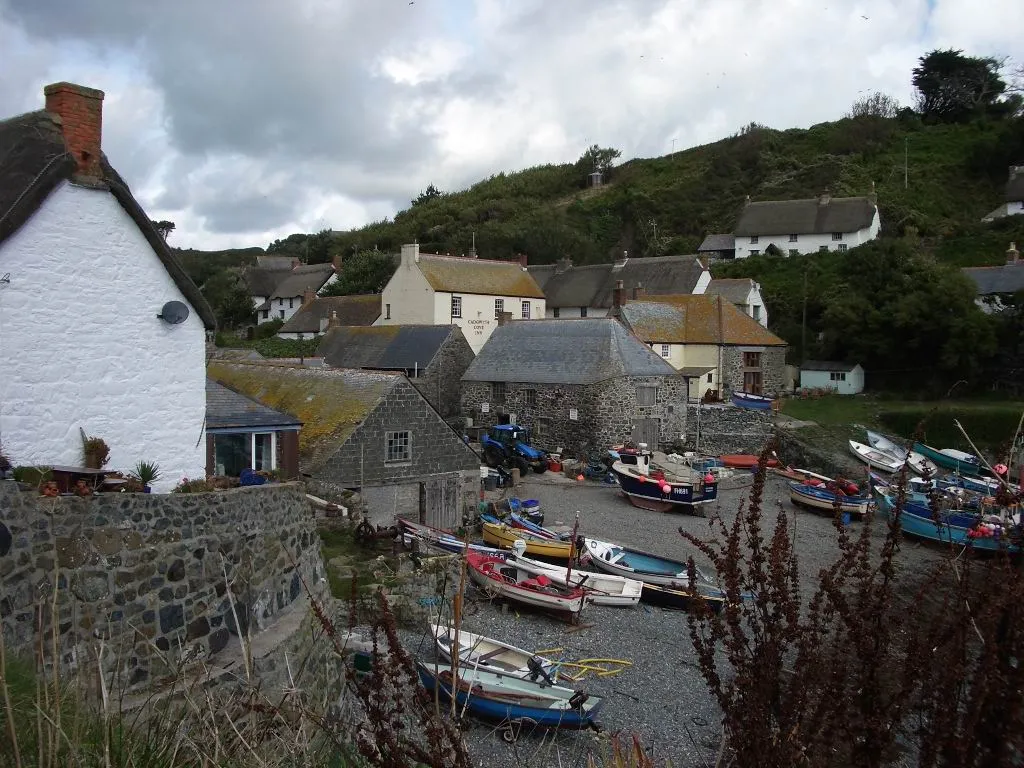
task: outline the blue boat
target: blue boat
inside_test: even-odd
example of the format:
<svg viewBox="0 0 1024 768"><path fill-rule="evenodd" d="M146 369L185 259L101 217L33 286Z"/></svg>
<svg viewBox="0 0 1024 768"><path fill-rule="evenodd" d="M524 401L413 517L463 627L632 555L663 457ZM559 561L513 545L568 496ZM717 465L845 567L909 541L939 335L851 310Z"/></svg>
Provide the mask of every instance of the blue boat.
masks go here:
<svg viewBox="0 0 1024 768"><path fill-rule="evenodd" d="M710 471L706 473L685 466L667 469L656 467L652 462L653 454L647 450L624 450L618 451L618 458L613 464L611 469L623 493L634 506L651 511L666 512L676 509L687 512L700 514L701 507L717 499L718 480Z"/></svg>
<svg viewBox="0 0 1024 768"><path fill-rule="evenodd" d="M507 674L467 667L458 670L458 683L454 687L454 696L460 708L465 706L470 713L483 719L505 723L527 722L546 728L578 729L596 726L596 717L604 704L604 699L565 687L547 685ZM452 674L449 668L417 661L417 669L421 683L429 691L437 690L446 700L453 696Z"/></svg>
<svg viewBox="0 0 1024 768"><path fill-rule="evenodd" d="M977 456L950 449L939 450L919 442L915 442L912 449L937 465L963 475L978 476L981 472L981 463Z"/></svg>
<svg viewBox="0 0 1024 768"><path fill-rule="evenodd" d="M515 513L510 513L507 519L513 526L546 538L550 538L554 540L567 540L571 537L571 533L561 534L544 527L536 524L525 518ZM489 522L500 522L492 518ZM480 519L486 519L483 514Z"/></svg>
<svg viewBox="0 0 1024 768"><path fill-rule="evenodd" d="M768 411L773 408L774 399L766 396L743 392L732 392L731 397L732 403L738 407L755 410Z"/></svg>
<svg viewBox="0 0 1024 768"><path fill-rule="evenodd" d="M900 518L900 525L905 533L928 540L970 546L977 550L1019 552L1020 525L1012 525L1000 520L999 515L984 515L979 511L962 509L940 511L937 521L929 505L930 500L927 495L908 491ZM880 509L892 520L895 512L896 501L893 490L875 487L874 491Z"/></svg>

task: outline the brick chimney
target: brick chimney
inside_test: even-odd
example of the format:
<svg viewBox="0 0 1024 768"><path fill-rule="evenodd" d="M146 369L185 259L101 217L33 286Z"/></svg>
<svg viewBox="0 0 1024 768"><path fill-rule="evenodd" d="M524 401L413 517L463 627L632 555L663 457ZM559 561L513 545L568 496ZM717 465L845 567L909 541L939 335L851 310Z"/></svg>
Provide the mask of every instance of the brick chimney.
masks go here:
<svg viewBox="0 0 1024 768"><path fill-rule="evenodd" d="M637 283L632 290L632 300L641 300L644 296L644 289L642 283Z"/></svg>
<svg viewBox="0 0 1024 768"><path fill-rule="evenodd" d="M825 206L829 204L831 200L830 194L829 190L825 189L818 197L818 206Z"/></svg>
<svg viewBox="0 0 1024 768"><path fill-rule="evenodd" d="M1011 242L1010 246L1006 252L1006 265L1017 265L1020 261L1020 254L1016 247L1015 242Z"/></svg>
<svg viewBox="0 0 1024 768"><path fill-rule="evenodd" d="M340 253L336 253L332 258L332 265L335 273L339 275L342 270L343 262L343 255Z"/></svg>
<svg viewBox="0 0 1024 768"><path fill-rule="evenodd" d="M341 324L337 314L336 310L332 310L327 324L327 328L340 327Z"/></svg>
<svg viewBox="0 0 1024 768"><path fill-rule="evenodd" d="M621 308L625 304L624 289L624 285L622 280L617 280L613 292L613 309Z"/></svg>
<svg viewBox="0 0 1024 768"><path fill-rule="evenodd" d="M519 262L522 268L526 269L528 265L528 254L522 252L519 256Z"/></svg>
<svg viewBox="0 0 1024 768"><path fill-rule="evenodd" d="M66 82L59 82L44 86L45 110L60 117L63 135L69 151L77 165L77 176L98 181L102 176L101 166L102 102L105 96L102 91Z"/></svg>
<svg viewBox="0 0 1024 768"><path fill-rule="evenodd" d="M402 244L401 259L402 266L408 267L415 263L419 263L420 257L419 247L418 243L414 243L410 244Z"/></svg>
<svg viewBox="0 0 1024 768"><path fill-rule="evenodd" d="M312 302L317 298L317 293L312 288L307 286L304 291L303 296L301 307L305 307Z"/></svg>

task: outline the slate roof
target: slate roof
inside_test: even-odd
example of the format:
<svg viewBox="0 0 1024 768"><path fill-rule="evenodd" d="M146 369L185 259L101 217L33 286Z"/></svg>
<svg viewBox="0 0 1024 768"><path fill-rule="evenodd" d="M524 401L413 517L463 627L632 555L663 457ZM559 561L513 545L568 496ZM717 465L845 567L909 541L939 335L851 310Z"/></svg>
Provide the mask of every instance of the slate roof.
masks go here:
<svg viewBox="0 0 1024 768"><path fill-rule="evenodd" d="M269 406L295 415L304 424L299 436L299 456L305 471L314 471L329 459L393 388L405 379L401 374L286 365L214 361L208 365L208 374L211 378Z"/></svg>
<svg viewBox="0 0 1024 768"><path fill-rule="evenodd" d="M978 296L1005 294L1013 294L1024 290L1024 260L1014 264L1006 264L998 266L962 268L962 271L976 284Z"/></svg>
<svg viewBox="0 0 1024 768"><path fill-rule="evenodd" d="M60 182L71 179L76 170L76 165L65 144L59 117L41 109L0 121L0 244L17 231L35 212ZM208 329L216 328L216 319L212 309L198 288L189 277L132 194L128 186L102 154L101 161L102 181L142 233L172 279ZM73 227L76 222L68 222L68 227Z"/></svg>
<svg viewBox="0 0 1024 768"><path fill-rule="evenodd" d="M575 266L558 273L553 264L529 268L531 274L536 270L543 280L543 288L548 308L581 307L608 308L612 306L614 290L617 281L622 279L626 297L630 296L633 288L641 284L646 295L691 293L705 270L695 255L675 255L671 256L627 259L624 263Z"/></svg>
<svg viewBox="0 0 1024 768"><path fill-rule="evenodd" d="M698 248L698 253L709 252L714 252L731 250L735 250L735 234L708 234Z"/></svg>
<svg viewBox="0 0 1024 768"><path fill-rule="evenodd" d="M590 384L622 376L663 376L677 374L673 367L612 318L517 320L496 328L462 377L463 381L531 382L538 384Z"/></svg>
<svg viewBox="0 0 1024 768"><path fill-rule="evenodd" d="M853 363L826 361L822 361L806 360L800 367L802 371L839 372L850 372L859 364Z"/></svg>
<svg viewBox="0 0 1024 768"><path fill-rule="evenodd" d="M750 291L754 288L754 281L750 278L720 278L711 280L703 295L718 295L737 305L747 305Z"/></svg>
<svg viewBox="0 0 1024 768"><path fill-rule="evenodd" d="M317 354L323 357L327 364L335 367L386 370L410 370L426 368L445 342L455 333L461 334L461 330L455 325L388 325L386 326L352 327L339 326L329 329L318 349Z"/></svg>
<svg viewBox="0 0 1024 768"><path fill-rule="evenodd" d="M817 198L796 200L752 202L744 206L734 232L738 236L766 235L848 233L858 231L871 225L877 207L866 197L850 197L846 198L831 198L828 203L821 204Z"/></svg>
<svg viewBox="0 0 1024 768"><path fill-rule="evenodd" d="M282 325L278 333L306 333L315 334L321 332L321 320L329 320L332 312L336 313L340 325L350 325L367 326L372 325L380 315L381 301L381 294L356 295L319 297L303 306Z"/></svg>
<svg viewBox="0 0 1024 768"><path fill-rule="evenodd" d="M258 428L292 428L301 426L301 422L293 416L271 408L211 379L206 380L206 428L218 430L236 428L242 430Z"/></svg>
<svg viewBox="0 0 1024 768"><path fill-rule="evenodd" d="M441 292L491 295L530 298L544 298L544 294L535 280L517 261L502 261L463 257L454 257L429 254L420 254L418 266L433 290Z"/></svg>
<svg viewBox="0 0 1024 768"><path fill-rule="evenodd" d="M621 319L644 343L655 343L772 346L785 346L786 342L770 332L722 296L692 295L681 295L642 301L629 301L621 309Z"/></svg>

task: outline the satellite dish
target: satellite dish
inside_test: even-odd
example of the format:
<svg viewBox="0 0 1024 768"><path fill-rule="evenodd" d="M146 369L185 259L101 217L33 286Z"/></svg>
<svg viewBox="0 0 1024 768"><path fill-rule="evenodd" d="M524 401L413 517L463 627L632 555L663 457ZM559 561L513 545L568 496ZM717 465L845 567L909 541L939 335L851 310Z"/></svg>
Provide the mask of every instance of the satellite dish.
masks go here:
<svg viewBox="0 0 1024 768"><path fill-rule="evenodd" d="M178 301L169 301L162 306L161 313L156 316L169 324L179 324L185 321L189 315L189 309L185 303Z"/></svg>

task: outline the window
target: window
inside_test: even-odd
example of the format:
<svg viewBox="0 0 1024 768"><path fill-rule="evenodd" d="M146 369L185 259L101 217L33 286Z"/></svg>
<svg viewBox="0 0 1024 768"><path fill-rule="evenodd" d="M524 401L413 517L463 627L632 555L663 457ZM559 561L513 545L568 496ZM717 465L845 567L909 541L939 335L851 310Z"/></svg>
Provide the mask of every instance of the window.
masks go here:
<svg viewBox="0 0 1024 768"><path fill-rule="evenodd" d="M846 372L830 372L830 381L846 381Z"/></svg>
<svg viewBox="0 0 1024 768"><path fill-rule="evenodd" d="M263 309L262 314L263 319L268 319L269 317L269 310L264 310Z"/></svg>
<svg viewBox="0 0 1024 768"><path fill-rule="evenodd" d="M535 422L533 434L535 438L550 434L551 426L551 418L538 418Z"/></svg>
<svg viewBox="0 0 1024 768"><path fill-rule="evenodd" d="M257 471L271 471L274 467L274 446L273 435L270 433L255 433L253 436L253 461L252 468Z"/></svg>
<svg viewBox="0 0 1024 768"><path fill-rule="evenodd" d="M500 319L501 314L504 312L504 302L503 298L498 298L494 300L494 313L495 319Z"/></svg>
<svg viewBox="0 0 1024 768"><path fill-rule="evenodd" d="M451 318L462 318L462 298L459 296L452 296L451 301Z"/></svg>
<svg viewBox="0 0 1024 768"><path fill-rule="evenodd" d="M386 311L386 315L385 319L391 319L391 307L389 302L385 306Z"/></svg>
<svg viewBox="0 0 1024 768"><path fill-rule="evenodd" d="M526 406L531 407L535 407L537 404L537 393L535 389L525 389L524 392L524 402Z"/></svg>
<svg viewBox="0 0 1024 768"><path fill-rule="evenodd" d="M842 241L844 235L840 232L833 232L832 235L832 240L835 241Z"/></svg>
<svg viewBox="0 0 1024 768"><path fill-rule="evenodd" d="M664 358L668 358L670 355L670 345L666 344L661 344L661 356Z"/></svg>
<svg viewBox="0 0 1024 768"><path fill-rule="evenodd" d="M553 314L553 318L557 318L556 319L560 317L560 309L556 307L552 310Z"/></svg>
<svg viewBox="0 0 1024 768"><path fill-rule="evenodd" d="M840 243L838 246L838 251L841 252L846 252L848 247L846 243Z"/></svg>
<svg viewBox="0 0 1024 768"><path fill-rule="evenodd" d="M760 356L761 352L743 352L743 366L746 368L759 368L761 363Z"/></svg>
<svg viewBox="0 0 1024 768"><path fill-rule="evenodd" d="M491 393L492 401L499 404L504 403L506 399L506 386L505 382L491 382Z"/></svg>
<svg viewBox="0 0 1024 768"><path fill-rule="evenodd" d="M657 402L657 387L647 386L639 386L637 389L637 406L654 406Z"/></svg>
<svg viewBox="0 0 1024 768"><path fill-rule="evenodd" d="M531 315L531 306L529 301L523 301L521 304L521 313L522 319L530 319Z"/></svg>
<svg viewBox="0 0 1024 768"><path fill-rule="evenodd" d="M283 309L279 310L279 315L281 319L284 319L285 315L285 311L286 310Z"/></svg>
<svg viewBox="0 0 1024 768"><path fill-rule="evenodd" d="M707 379L706 380L708 384L714 383L713 382L713 372L709 372L707 375Z"/></svg>
<svg viewBox="0 0 1024 768"><path fill-rule="evenodd" d="M276 468L276 437L274 433L230 433L213 435L214 451L214 471L218 475L238 478L244 469L253 469L259 471L270 471Z"/></svg>
<svg viewBox="0 0 1024 768"><path fill-rule="evenodd" d="M791 234L789 235L789 239L788 241L792 243L798 242L798 235L796 234Z"/></svg>
<svg viewBox="0 0 1024 768"><path fill-rule="evenodd" d="M752 305L752 316L754 320L760 321L761 315L761 305Z"/></svg>
<svg viewBox="0 0 1024 768"><path fill-rule="evenodd" d="M385 463L407 462L411 460L411 431L395 431L393 432L386 432L386 454Z"/></svg>
<svg viewBox="0 0 1024 768"><path fill-rule="evenodd" d="M789 249L789 255L790 257L794 257L799 255L799 253L798 249Z"/></svg>
<svg viewBox="0 0 1024 768"><path fill-rule="evenodd" d="M759 249L750 249L749 254L751 256L757 256L761 253Z"/></svg>
<svg viewBox="0 0 1024 768"><path fill-rule="evenodd" d="M828 252L829 248L825 245L823 245L819 247L819 252Z"/></svg>
<svg viewBox="0 0 1024 768"><path fill-rule="evenodd" d="M758 236L751 236L750 239L750 244L758 244Z"/></svg>
<svg viewBox="0 0 1024 768"><path fill-rule="evenodd" d="M289 301L289 309L293 309L294 307L294 298L290 296Z"/></svg>
<svg viewBox="0 0 1024 768"><path fill-rule="evenodd" d="M582 318L586 318L587 316L587 307L583 306L585 307L580 307L580 317Z"/></svg>

